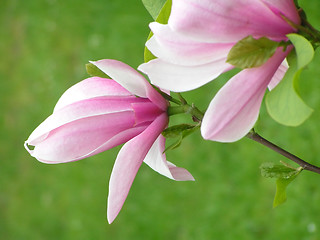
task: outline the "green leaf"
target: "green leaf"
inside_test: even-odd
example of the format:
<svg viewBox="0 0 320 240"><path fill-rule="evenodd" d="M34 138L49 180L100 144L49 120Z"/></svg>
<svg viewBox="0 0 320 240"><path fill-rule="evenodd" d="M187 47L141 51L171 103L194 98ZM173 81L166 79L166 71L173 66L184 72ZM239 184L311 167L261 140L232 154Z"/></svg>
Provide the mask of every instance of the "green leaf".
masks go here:
<svg viewBox="0 0 320 240"><path fill-rule="evenodd" d="M156 17L156 22L158 22L162 24L167 24L168 22L168 20L170 16L172 4L172 0L167 0L161 9L161 10L157 18Z"/></svg>
<svg viewBox="0 0 320 240"><path fill-rule="evenodd" d="M182 134L176 141L167 147L166 148L164 151L164 153L170 150L172 150L180 146L182 142L183 139Z"/></svg>
<svg viewBox="0 0 320 240"><path fill-rule="evenodd" d="M314 56L314 50L312 45L307 39L300 35L296 34L292 33L294 34L288 34L287 36L293 45L294 45L297 58L297 69L299 70L303 68L309 64L312 60Z"/></svg>
<svg viewBox="0 0 320 240"><path fill-rule="evenodd" d="M309 118L313 111L310 107L305 104L298 94L295 87L300 76L301 70L297 71L296 66L290 66L281 82L277 85L275 89L268 93L266 97L266 104L267 110L269 114L273 119L281 124L288 126L297 126L303 123L307 119Z"/></svg>
<svg viewBox="0 0 320 240"><path fill-rule="evenodd" d="M89 75L95 77L107 78L110 79L110 77L106 74L93 64L92 63L88 63L87 65L86 63L86 70Z"/></svg>
<svg viewBox="0 0 320 240"><path fill-rule="evenodd" d="M258 67L264 64L275 52L280 43L271 40L265 37L260 38L256 39L251 36L248 36L235 44L230 51L227 58L227 62L236 67L243 68L241 69Z"/></svg>
<svg viewBox="0 0 320 240"><path fill-rule="evenodd" d="M163 131L162 134L165 138L173 138L180 137L183 133L183 132L187 131L191 129L194 129L195 127L194 125L186 124L179 124L181 125L176 125L168 128Z"/></svg>
<svg viewBox="0 0 320 240"><path fill-rule="evenodd" d="M161 10L157 18L156 17L156 22L163 23L161 24L165 24L167 23L171 12L172 0L167 0L166 2L161 9ZM148 47L145 47L144 52L144 61L147 62L151 60L157 58L146 48ZM147 41L153 36L153 32L152 34L151 30L148 36Z"/></svg>
<svg viewBox="0 0 320 240"><path fill-rule="evenodd" d="M287 179L297 174L300 170L300 168L297 169L287 165L280 164L276 164L269 162L265 163L264 163L260 166L261 174L262 176L268 178L278 178Z"/></svg>
<svg viewBox="0 0 320 240"><path fill-rule="evenodd" d="M165 138L177 138L177 140L172 144L167 147L164 151L165 152L169 151L167 150L172 150L180 146L184 138L198 130L200 128L200 124L195 125L185 124L179 124L181 125L176 125L168 128L163 131L162 134Z"/></svg>
<svg viewBox="0 0 320 240"><path fill-rule="evenodd" d="M296 8L300 10L300 6L299 5L298 0L294 0L294 5L295 3Z"/></svg>
<svg viewBox="0 0 320 240"><path fill-rule="evenodd" d="M295 34L289 34L288 37L295 47L295 51L291 52L288 57L289 68L281 82L277 85L275 89L268 93L266 97L266 104L268 112L273 119L278 122L284 125L289 126L297 126L303 123L307 119L309 118L313 111L310 107L306 105L299 95L297 89L299 79L302 71L304 67L308 65L311 61L314 55L314 51L312 45L303 37L299 35Z"/></svg>
<svg viewBox="0 0 320 240"><path fill-rule="evenodd" d="M158 16L162 8L166 1L167 0L142 0L142 2L147 10L153 18L155 20Z"/></svg>
<svg viewBox="0 0 320 240"><path fill-rule="evenodd" d="M275 197L273 202L273 206L274 208L282 204L286 201L287 198L286 193L286 189L291 182L297 177L300 172L298 172L298 173L286 179L284 178L278 178L276 181L276 192Z"/></svg>
<svg viewBox="0 0 320 240"><path fill-rule="evenodd" d="M286 189L289 184L300 174L303 169L302 167L296 168L293 167L286 163L282 162L281 163L283 164L276 164L268 162L267 163L263 163L260 167L261 171L261 175L268 178L277 178L276 183L276 192L273 204L273 208L278 206L286 201Z"/></svg>

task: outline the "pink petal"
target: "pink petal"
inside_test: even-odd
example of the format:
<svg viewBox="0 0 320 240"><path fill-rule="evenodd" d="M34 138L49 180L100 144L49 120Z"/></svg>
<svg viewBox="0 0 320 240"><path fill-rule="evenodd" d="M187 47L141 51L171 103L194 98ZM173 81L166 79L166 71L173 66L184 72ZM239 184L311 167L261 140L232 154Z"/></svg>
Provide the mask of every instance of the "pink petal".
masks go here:
<svg viewBox="0 0 320 240"><path fill-rule="evenodd" d="M149 88L149 85L145 78L141 75L135 70L131 67L126 64L116 60L110 59L105 59L97 61L89 61L96 66L117 82L130 92L135 95L142 97L147 98L147 88Z"/></svg>
<svg viewBox="0 0 320 240"><path fill-rule="evenodd" d="M51 131L61 126L72 122L78 120L89 117L119 112L129 111L133 112L131 105L132 103L146 101L145 99L130 96L128 97L119 97L121 98L113 97L99 97L85 100L73 103L62 108L56 111L37 127L28 138L27 142L32 145L36 144L38 141L42 141L47 135ZM133 118L130 120L133 121Z"/></svg>
<svg viewBox="0 0 320 240"><path fill-rule="evenodd" d="M183 34L188 38L206 42L236 42L249 35L256 37L260 37L265 36L275 40L281 40L286 39L285 35L292 32L294 30L269 8L266 4L259 0L225 0L221 1L203 0L174 0L170 17L168 23L172 29Z"/></svg>
<svg viewBox="0 0 320 240"><path fill-rule="evenodd" d="M134 137L138 135L142 132L147 128L148 124L141 124L143 125L136 126L125 130L117 134L112 137L107 141L97 148L91 152L81 158L86 158L97 154L104 151L108 150L115 147L119 145L127 142Z"/></svg>
<svg viewBox="0 0 320 240"><path fill-rule="evenodd" d="M110 179L109 186L108 207L108 211L107 215L109 223L113 222L116 217L121 209L128 194L133 181L141 164L142 163L150 148L152 147L153 143L161 133L166 126L168 122L167 115L164 113L158 117L146 130L136 137L132 139L123 146L118 155L114 166L112 172Z"/></svg>
<svg viewBox="0 0 320 240"><path fill-rule="evenodd" d="M167 110L167 103L163 97L154 89L146 79L135 70L126 64L119 61L114 60L110 59L101 60L94 62L90 62L93 64L121 85L126 89L131 92L131 93L140 97L148 98L163 110Z"/></svg>
<svg viewBox="0 0 320 240"><path fill-rule="evenodd" d="M234 44L232 43L218 43L214 44L212 43L208 43L198 42L190 40L184 36L176 32L172 31L169 25L164 25L154 22L149 25L154 34L152 38L147 41L146 45L149 50L157 57L164 61L180 65L193 66L200 65L221 60L221 58L224 62L230 50Z"/></svg>
<svg viewBox="0 0 320 240"><path fill-rule="evenodd" d="M160 135L151 148L148 153L144 160L145 163L155 171L171 179L179 181L194 181L193 177L187 170L183 168L177 167L173 164L167 161L166 158L165 154L163 153L165 149L165 138L161 135Z"/></svg>
<svg viewBox="0 0 320 240"><path fill-rule="evenodd" d="M292 21L297 24L300 24L300 18L297 10L293 0L262 0L262 2L266 3L273 12L277 15L281 17L282 14Z"/></svg>
<svg viewBox="0 0 320 240"><path fill-rule="evenodd" d="M142 123L151 122L161 114L164 112L151 102L145 102L143 103L133 103L132 106L133 109L135 114L135 124L138 125Z"/></svg>
<svg viewBox="0 0 320 240"><path fill-rule="evenodd" d="M268 88L270 91L278 85L278 84L283 78L285 74L289 67L287 62L286 59L285 59L279 67L273 77L268 86ZM290 49L292 49L291 47Z"/></svg>
<svg viewBox="0 0 320 240"><path fill-rule="evenodd" d="M134 123L133 120L133 112L123 112L119 113L116 113L83 118L68 124L63 125L60 127L49 132L47 137L43 141L36 143L33 151L31 151L31 155L41 161L47 163L60 163L73 161L81 159L98 152L109 149L109 148L123 143L135 136L134 134L138 134L146 127L138 129L134 132L126 132L126 134L120 134L130 128L131 129ZM122 138L112 139L119 134ZM112 144L108 143L106 148L106 143L111 140Z"/></svg>
<svg viewBox="0 0 320 240"><path fill-rule="evenodd" d="M79 101L96 97L107 96L131 96L133 95L116 82L114 80L96 77L92 77L84 80L76 84L71 87L61 96L56 105L54 111L60 109L65 106L73 103Z"/></svg>
<svg viewBox="0 0 320 240"><path fill-rule="evenodd" d="M171 64L163 61L159 59L155 59L148 62L140 65L138 69L148 75L152 83L153 84L158 86L161 88L176 92L180 92L192 90L197 88L211 81L220 75L220 74L233 68L234 67L226 63L226 56L225 58L214 62L197 66L186 66Z"/></svg>
<svg viewBox="0 0 320 240"><path fill-rule="evenodd" d="M205 139L223 142L231 142L239 140L247 134L254 125L258 117L261 103L266 89L277 69L290 50L283 52L282 48L279 48L272 58L271 58L263 65L257 68L247 69L242 71L228 81L220 90L211 102L206 112L202 123L201 130L202 135Z"/></svg>

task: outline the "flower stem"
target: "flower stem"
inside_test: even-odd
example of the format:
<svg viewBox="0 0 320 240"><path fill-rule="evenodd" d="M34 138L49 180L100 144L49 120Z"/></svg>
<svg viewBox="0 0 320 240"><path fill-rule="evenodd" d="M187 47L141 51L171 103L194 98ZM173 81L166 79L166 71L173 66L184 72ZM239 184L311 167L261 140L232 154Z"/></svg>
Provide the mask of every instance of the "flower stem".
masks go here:
<svg viewBox="0 0 320 240"><path fill-rule="evenodd" d="M161 89L155 88L165 99L174 103L178 105L182 105L182 102L165 93L160 90Z"/></svg>
<svg viewBox="0 0 320 240"><path fill-rule="evenodd" d="M173 115L186 113L188 110L189 109L184 106L170 106L169 108L168 106L167 112L168 116L172 116Z"/></svg>
<svg viewBox="0 0 320 240"><path fill-rule="evenodd" d="M177 94L182 105L186 105L187 103L187 101L182 97L181 93L177 93Z"/></svg>
<svg viewBox="0 0 320 240"><path fill-rule="evenodd" d="M247 134L247 137L271 149L276 152L293 161L298 164L305 170L306 170L320 174L320 168L311 164L292 154L285 150L274 144L262 137L254 131L251 131L251 132Z"/></svg>
<svg viewBox="0 0 320 240"><path fill-rule="evenodd" d="M168 107L167 112L169 117L170 116L178 114L182 114L182 113L186 114L190 114L195 122L201 122L201 119L202 121L204 115L198 108L193 105L195 104L189 105L190 104L186 104L184 105L176 106L172 106Z"/></svg>
<svg viewBox="0 0 320 240"><path fill-rule="evenodd" d="M190 114L192 115L193 121L197 122L201 122L204 116L204 113L200 111L197 107L194 106L194 104L191 105Z"/></svg>
<svg viewBox="0 0 320 240"><path fill-rule="evenodd" d="M169 106L167 110L168 117L169 116L170 116L178 114L189 114L191 115L194 122L196 122L200 123L202 120L204 116L204 113L199 110L193 103L190 106L187 102L182 96L181 93L177 93L179 100L174 98L171 96L159 90L158 89L159 92L165 99L178 105L179 106Z"/></svg>

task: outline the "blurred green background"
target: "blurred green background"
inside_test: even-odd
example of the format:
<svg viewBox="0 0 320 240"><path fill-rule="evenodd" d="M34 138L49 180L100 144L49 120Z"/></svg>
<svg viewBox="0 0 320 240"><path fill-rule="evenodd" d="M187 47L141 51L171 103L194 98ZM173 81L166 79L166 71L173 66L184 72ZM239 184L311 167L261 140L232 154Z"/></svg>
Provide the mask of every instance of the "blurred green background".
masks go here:
<svg viewBox="0 0 320 240"><path fill-rule="evenodd" d="M90 60L113 58L123 61L134 67L142 63L144 43L149 31L148 24L152 20L139 0L34 0L30 1L2 0L0 4L0 51L1 55L0 72L0 152L1 156L0 175L0 240L51 239L67 240L76 239L131 239L197 239L296 239L303 240L320 239L320 176L304 171L288 189L288 202L273 210L272 203L275 190L275 180L260 177L259 165L266 161L278 162L286 159L248 139L229 144L216 143L202 140L198 132L185 140L180 148L168 153L168 160L188 169L196 178L196 182L174 182L154 172L145 165L141 167L122 210L113 224L109 225L106 220L106 200L108 192L108 181L115 158L120 147L81 161L57 165L41 164L24 150L23 143L29 135L51 112L60 95L69 87L87 77L84 65ZM262 135L310 162L320 165L320 111L319 50L315 60L302 74L301 93L305 101L316 110L311 118L298 128L284 127L274 122L267 114L263 103L257 129ZM204 110L216 91L230 76L229 72L217 80L195 91L183 95ZM316 0L300 1L314 26L320 29L320 2ZM183 116L174 118L174 122L185 121Z"/></svg>

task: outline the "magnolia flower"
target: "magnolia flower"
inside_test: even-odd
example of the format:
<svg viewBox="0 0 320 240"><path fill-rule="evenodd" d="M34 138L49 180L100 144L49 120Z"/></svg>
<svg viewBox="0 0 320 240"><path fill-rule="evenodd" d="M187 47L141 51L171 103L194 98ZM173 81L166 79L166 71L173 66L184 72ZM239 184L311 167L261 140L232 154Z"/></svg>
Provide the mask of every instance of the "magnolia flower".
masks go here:
<svg viewBox="0 0 320 240"><path fill-rule="evenodd" d="M295 6L293 0L204 0L200 1L194 0L173 0L171 13L168 24L164 25L154 22L149 25L154 35L146 44L147 48L158 58L139 66L140 70L148 75L152 83L164 89L179 92L195 89L209 82L234 67L226 62L227 56L232 47L240 40L250 35L255 38L266 37L274 41L287 41L286 35L296 31L284 20L283 16L296 24L300 24L300 19ZM258 117L260 107L266 88L272 89L283 77L287 67L283 60L292 49L291 45L285 52L280 46L275 53L266 63L259 67L243 70L228 81L220 90L211 102L205 114L201 128L202 136L206 139L224 142L230 142L238 140L247 134L254 125Z"/></svg>
<svg viewBox="0 0 320 240"><path fill-rule="evenodd" d="M169 178L177 180L194 180L189 172L166 161L164 150L165 140L161 133L166 127L168 123L167 109L168 103L139 73L124 63L113 60L101 60L92 63L113 79L108 79L96 77L86 79L68 89L61 97L56 105L52 114L32 132L25 144L26 148L32 156L44 163L64 163L79 160L102 152L121 144L125 143L118 155L114 165L109 184L108 209L108 221L111 223L119 213L125 200L138 170L143 161L156 171ZM29 149L28 145L34 146L33 150Z"/></svg>

